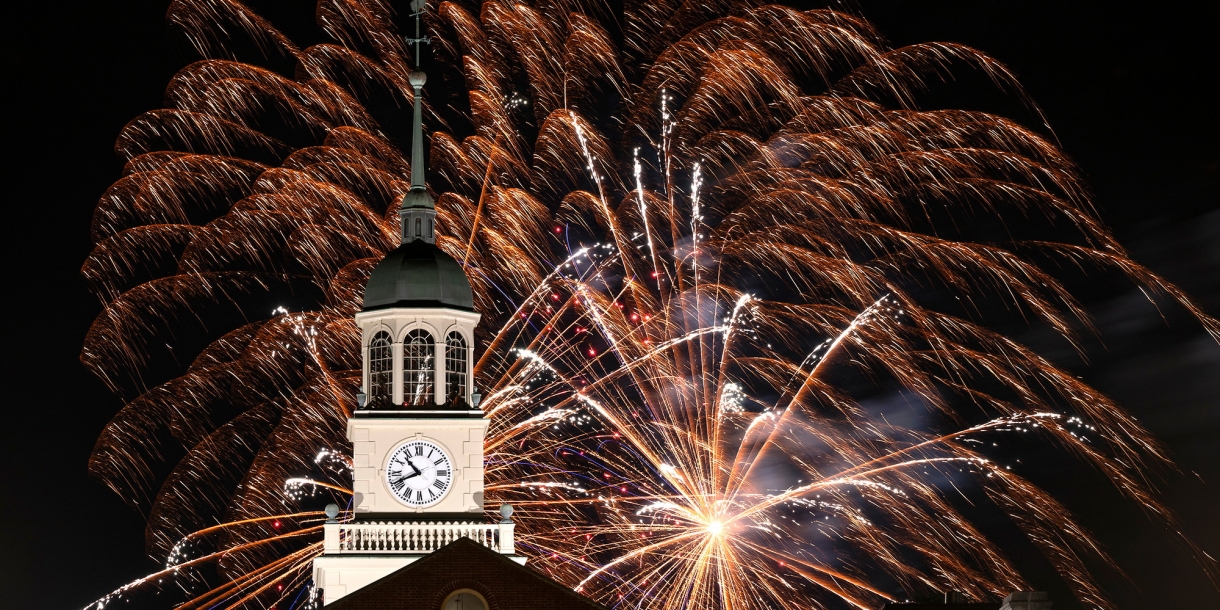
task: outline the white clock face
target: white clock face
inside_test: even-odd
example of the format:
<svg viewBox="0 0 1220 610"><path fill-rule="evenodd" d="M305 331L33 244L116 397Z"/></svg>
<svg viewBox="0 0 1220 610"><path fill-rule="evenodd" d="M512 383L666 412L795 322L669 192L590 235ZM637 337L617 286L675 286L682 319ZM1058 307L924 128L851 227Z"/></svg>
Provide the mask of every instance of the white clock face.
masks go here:
<svg viewBox="0 0 1220 610"><path fill-rule="evenodd" d="M453 478L453 471L451 459L445 450L435 443L424 440L411 440L401 445L391 453L385 469L387 486L400 501L412 507L424 508L435 504L444 498L452 486Z"/></svg>

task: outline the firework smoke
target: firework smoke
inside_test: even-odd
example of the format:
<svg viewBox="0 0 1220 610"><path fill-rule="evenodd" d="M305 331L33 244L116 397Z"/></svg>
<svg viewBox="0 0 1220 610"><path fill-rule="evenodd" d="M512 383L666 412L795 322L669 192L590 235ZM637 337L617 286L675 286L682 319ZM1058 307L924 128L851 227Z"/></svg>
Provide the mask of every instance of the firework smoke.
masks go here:
<svg viewBox="0 0 1220 610"><path fill-rule="evenodd" d="M750 610L777 607L874 607L897 595L949 589L986 599L1027 585L960 498L1005 512L1027 533L1089 606L1109 606L1085 564L1110 561L1069 511L990 452L1015 434L1031 436L1097 469L1155 518L1173 523L1144 474L1169 462L1158 444L1118 405L999 331L1020 319L1051 327L1070 342L1090 328L1087 316L1053 272L1061 263L1115 270L1186 308L1214 334L1220 327L1173 287L1130 260L1092 211L1084 185L1064 153L1037 132L983 111L919 109L920 92L958 70L981 71L1003 90L1022 95L1006 68L976 50L943 42L890 49L865 20L842 12L732 3L629 2L620 13L598 3L440 3L428 16L434 39L425 112L441 248L465 264L482 318L475 375L493 425L486 446L488 503L517 505L519 541L534 567L611 606ZM252 607L301 601L320 532L317 504L346 501L350 479L343 429L360 382L359 335L353 321L372 265L397 244L397 201L409 188L410 51L399 34L405 8L374 0L320 1L315 16L328 41L302 49L248 8L229 0L177 0L167 17L204 59L180 70L166 90L166 108L145 113L124 127L116 146L128 166L95 208L94 249L82 271L106 306L88 333L81 360L128 402L98 439L90 470L148 517L147 545L167 570L115 593L169 578L189 591L188 607ZM880 400L901 401L919 424L903 425L868 406Z"/></svg>

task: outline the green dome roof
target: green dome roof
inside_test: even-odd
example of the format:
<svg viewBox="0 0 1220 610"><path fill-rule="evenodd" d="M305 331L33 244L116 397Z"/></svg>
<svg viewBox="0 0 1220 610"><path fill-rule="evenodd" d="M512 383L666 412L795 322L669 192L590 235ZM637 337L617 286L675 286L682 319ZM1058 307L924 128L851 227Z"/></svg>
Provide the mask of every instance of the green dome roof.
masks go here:
<svg viewBox="0 0 1220 610"><path fill-rule="evenodd" d="M387 255L374 269L366 286L363 304L363 311L396 307L446 307L470 311L474 310L472 290L461 265L434 245L421 240L415 240L402 245Z"/></svg>

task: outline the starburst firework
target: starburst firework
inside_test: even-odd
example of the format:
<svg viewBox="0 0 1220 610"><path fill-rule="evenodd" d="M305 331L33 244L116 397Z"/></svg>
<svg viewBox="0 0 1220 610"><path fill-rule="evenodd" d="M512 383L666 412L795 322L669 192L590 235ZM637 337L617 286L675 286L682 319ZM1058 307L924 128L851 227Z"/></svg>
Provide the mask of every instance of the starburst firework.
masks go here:
<svg viewBox="0 0 1220 610"><path fill-rule="evenodd" d="M949 589L984 598L1025 586L1019 572L954 494L1007 511L1090 605L1109 606L1085 567L1089 557L1109 560L1064 506L992 458L986 448L1006 435L1030 433L1094 466L1158 519L1172 520L1145 481L1145 468L1168 463L1158 443L1109 399L988 325L1008 308L1074 341L1088 317L1043 261L1112 268L1184 305L1214 334L1218 326L1174 288L1131 261L1097 219L1071 163L1051 142L1012 121L983 112L917 109L920 90L955 69L975 69L1020 96L1005 68L976 50L946 43L890 49L864 20L840 12L720 3L631 2L621 14L597 3L444 3L433 12L436 93L426 102L441 248L465 265L483 318L475 373L492 426L486 445L488 500L516 504L521 544L534 567L610 605L677 608L874 607L894 593ZM313 495L346 497L343 427L359 383L358 332L352 320L372 265L397 242L396 200L409 188L403 111L411 103L410 56L386 1L321 1L316 18L330 41L301 49L247 7L224 0L178 0L168 17L206 59L184 68L168 86L166 108L141 115L124 129L116 146L129 165L94 213L95 248L83 270L106 305L87 337L82 360L129 402L98 439L90 470L148 515L148 549L167 560L167 570L130 586L171 579L192 591L188 607L263 605L298 600L318 545L320 514L302 509ZM890 422L875 404L903 400L915 423ZM1016 214L1030 218L1005 227L996 220Z"/></svg>

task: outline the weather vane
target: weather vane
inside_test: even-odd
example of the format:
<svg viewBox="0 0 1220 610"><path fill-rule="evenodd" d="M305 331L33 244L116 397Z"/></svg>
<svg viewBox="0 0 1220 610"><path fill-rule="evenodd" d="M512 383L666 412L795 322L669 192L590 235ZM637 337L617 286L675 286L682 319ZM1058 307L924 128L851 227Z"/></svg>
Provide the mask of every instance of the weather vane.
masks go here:
<svg viewBox="0 0 1220 610"><path fill-rule="evenodd" d="M412 13L411 14L415 19L415 36L412 38L404 38L408 45L415 44L415 61L417 70L420 65L420 44L430 44L430 39L421 35L421 19L422 15L426 10L426 0L412 0L410 5Z"/></svg>

